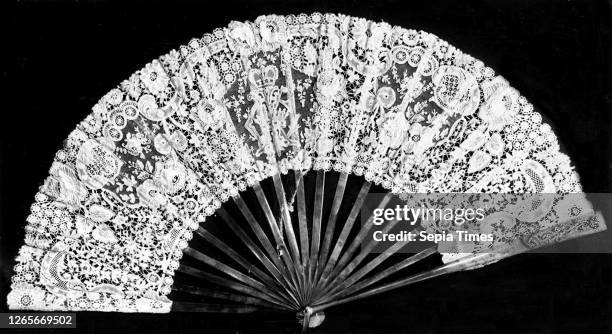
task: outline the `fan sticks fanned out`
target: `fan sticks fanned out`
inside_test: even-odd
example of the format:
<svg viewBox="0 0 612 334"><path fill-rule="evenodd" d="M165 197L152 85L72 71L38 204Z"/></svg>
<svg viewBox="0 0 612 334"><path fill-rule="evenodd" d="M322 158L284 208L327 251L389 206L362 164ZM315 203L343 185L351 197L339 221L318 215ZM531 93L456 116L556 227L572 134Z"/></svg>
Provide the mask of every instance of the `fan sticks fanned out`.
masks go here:
<svg viewBox="0 0 612 334"><path fill-rule="evenodd" d="M297 196L298 219L300 238L301 253L302 259L302 266L306 268L310 257L309 254L309 245L310 247L309 236L307 218L304 189L303 176L301 173L296 173L295 178L296 178L297 190L296 188Z"/></svg>
<svg viewBox="0 0 612 334"><path fill-rule="evenodd" d="M354 203L346 221L340 234L336 241L336 243L328 261L327 262L322 273L321 280L325 280L335 265L345 244L351 230L359 213L368 193L370 187L370 183L366 181L362 186L359 193L357 198Z"/></svg>
<svg viewBox="0 0 612 334"><path fill-rule="evenodd" d="M324 303L339 297L346 297L358 292L379 281L407 267L408 267L425 258L436 253L438 249L435 247L430 247L420 252L386 268L382 271L355 284L353 281L360 279L361 274L356 275L357 279L352 279L351 281L341 285L341 288L331 292L325 297L316 301L319 303ZM346 289L344 290L340 289L346 285ZM365 271L369 271L369 269L364 269L364 275Z"/></svg>
<svg viewBox="0 0 612 334"><path fill-rule="evenodd" d="M284 189L279 175L275 174L273 177L273 181L277 199L278 200L281 212L282 221L284 225L284 229L288 239L293 260L294 263L300 263L299 259L300 259L297 241L291 220L291 219Z"/></svg>
<svg viewBox="0 0 612 334"><path fill-rule="evenodd" d="M202 287L184 285L186 286L176 287L172 290L174 291L184 293L192 295L202 296L226 300L234 302L241 303L279 310L287 310L287 308L283 308L278 306L263 299L225 292L220 291Z"/></svg>
<svg viewBox="0 0 612 334"><path fill-rule="evenodd" d="M324 171L317 171L316 178L315 198L313 216L312 236L311 241L310 256L309 269L308 273L310 282L314 282L316 279L316 275L318 270L319 251L321 236L321 225L323 205L323 196L325 180L325 176ZM308 294L312 293L311 289L309 289Z"/></svg>
<svg viewBox="0 0 612 334"><path fill-rule="evenodd" d="M373 250L377 246L377 242L372 238L364 245L362 245L361 250L346 266L342 266L341 261L338 267L332 272L331 276L333 279L322 287L322 293L327 293L334 290L340 282L348 282L346 279ZM389 256L393 254L405 245L401 242L393 243L388 251L388 253L382 253L390 255ZM387 223L381 233L387 233L400 221L394 220ZM372 232L368 228L369 235ZM374 261L369 264L374 265ZM379 254L379 258L383 259Z"/></svg>
<svg viewBox="0 0 612 334"><path fill-rule="evenodd" d="M335 229L339 211L341 206L346 186L348 179L348 173L341 172L339 177L334 195L333 203L332 206L324 236L324 238L319 259L319 263L325 265L328 259L328 255ZM320 277L321 272L320 270L317 279L321 278Z"/></svg>
<svg viewBox="0 0 612 334"><path fill-rule="evenodd" d="M253 241L223 208L218 211L224 221L230 225L232 230L244 241L251 251L277 280L280 284L284 286L295 303L299 304L298 298L299 292L287 269L279 260L277 254L261 228L254 219L249 210L239 204L239 207L244 208L243 212L253 230L268 253L269 258L263 253ZM243 202L237 199L237 204Z"/></svg>
<svg viewBox="0 0 612 334"><path fill-rule="evenodd" d="M477 261L489 258L491 254L479 254L474 256L458 260L440 267L417 274L389 283L380 286L372 289L365 292L359 293L349 297L318 304L312 308L312 312L318 312L330 307L382 293L422 281L446 274L463 270L469 269L474 265L474 261Z"/></svg>
<svg viewBox="0 0 612 334"><path fill-rule="evenodd" d="M279 295L279 291L275 289L279 287L279 282L272 281L273 279L251 263L246 259L235 251L228 245L222 241L217 238L213 235L205 230L205 229L201 227L195 232L200 236L208 242L213 245L219 250L227 255L233 260L242 266L248 273L252 273L260 280L273 290L275 295Z"/></svg>
<svg viewBox="0 0 612 334"><path fill-rule="evenodd" d="M214 304L201 303L191 302L177 302L174 308L175 311L200 312L215 313L250 313L255 312L260 310L260 308L252 306L240 305Z"/></svg>
<svg viewBox="0 0 612 334"><path fill-rule="evenodd" d="M258 237L264 244L269 255L275 259L280 258L283 260L285 267L277 261L277 266L284 268L284 271L288 278L294 292L299 299L302 299L298 285L297 271L295 263L287 250L282 234L281 234L271 209L263 191L259 185L255 185L254 188L256 195L260 205L263 210L275 237L278 237L278 253L274 252L273 247L251 212L242 200L238 200L237 203L252 228L256 233Z"/></svg>
<svg viewBox="0 0 612 334"><path fill-rule="evenodd" d="M347 264L362 243L366 236L370 234L370 230L373 225L373 220L374 218L372 214L366 221L363 225L358 234L353 240L342 256L337 264L333 269L330 274L326 275L324 273L320 284L323 285L327 284L327 282L331 277L335 277ZM392 194L386 194L378 205L377 210L385 207L391 199ZM344 245L344 240L337 239L339 240L336 242L342 242Z"/></svg>
<svg viewBox="0 0 612 334"><path fill-rule="evenodd" d="M264 293L234 280L227 279L223 277L195 268L186 265L182 265L176 270L191 276L204 279L205 281L213 283L241 293L255 297L264 300L282 307L287 307L285 301L279 301L273 296L267 295ZM298 309L297 304L293 304L289 309Z"/></svg>

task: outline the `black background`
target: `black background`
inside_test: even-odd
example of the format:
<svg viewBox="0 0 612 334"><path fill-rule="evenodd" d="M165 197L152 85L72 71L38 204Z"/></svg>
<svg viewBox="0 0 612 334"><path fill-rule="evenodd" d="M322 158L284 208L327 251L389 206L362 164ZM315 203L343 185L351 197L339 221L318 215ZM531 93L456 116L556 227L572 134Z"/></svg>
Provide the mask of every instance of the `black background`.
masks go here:
<svg viewBox="0 0 612 334"><path fill-rule="evenodd" d="M87 115L98 98L149 61L179 45L234 20L252 20L261 14L285 14L317 11L349 14L434 33L465 52L479 58L503 76L535 105L553 126L566 152L574 161L586 192L612 192L611 104L612 99L610 42L612 38L610 4L605 1L544 1L540 0L422 1L250 1L218 0L214 2L192 2L112 4L105 2L12 3L5 22L2 52L15 58L3 67L0 167L1 171L0 296L3 310L14 258L23 238L23 226L36 190L46 176L55 152L76 124ZM612 254L529 254L515 257L476 271L449 275L386 294L325 311L328 319L314 333L367 332L406 333L612 333ZM253 315L236 317L198 314L144 315L82 313L78 315L78 331L94 333L134 331L148 333L217 332L293 332L295 319Z"/></svg>

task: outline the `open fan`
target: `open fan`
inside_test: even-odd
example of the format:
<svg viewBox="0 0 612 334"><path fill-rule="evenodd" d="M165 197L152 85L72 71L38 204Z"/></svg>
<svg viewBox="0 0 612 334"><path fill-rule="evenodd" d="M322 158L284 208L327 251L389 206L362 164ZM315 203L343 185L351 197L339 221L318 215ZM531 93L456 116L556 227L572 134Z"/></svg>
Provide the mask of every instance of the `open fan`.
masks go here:
<svg viewBox="0 0 612 334"><path fill-rule="evenodd" d="M247 312L263 309L296 312L305 328L321 322L323 309L451 272L475 268L527 250L605 229L603 220L579 194L580 184L567 156L561 153L555 136L529 102L488 67L431 34L340 15L316 14L292 16L261 16L253 22L234 22L151 62L106 95L68 137L32 205L23 246L18 255L7 304L13 309L166 312L172 311ZM514 217L498 206L474 229L495 234L496 244L443 250L436 244L401 253L407 242L391 242L382 251L371 236L376 224L363 210L369 195L383 194L376 205L383 208L399 193L402 201L431 205L429 197L416 198L414 194L556 194L554 198L540 197ZM435 221L415 228L425 231L441 231L450 229ZM381 227L390 232L397 220Z"/></svg>

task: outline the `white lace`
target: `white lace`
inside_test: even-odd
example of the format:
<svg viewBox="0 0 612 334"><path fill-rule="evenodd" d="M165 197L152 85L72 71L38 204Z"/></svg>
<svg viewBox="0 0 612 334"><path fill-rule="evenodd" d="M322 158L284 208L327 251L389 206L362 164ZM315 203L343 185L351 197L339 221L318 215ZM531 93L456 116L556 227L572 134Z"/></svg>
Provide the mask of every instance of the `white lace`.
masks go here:
<svg viewBox="0 0 612 334"><path fill-rule="evenodd" d="M25 243L18 255L7 304L14 309L81 310L136 312L169 312L172 303L168 298L176 269L195 228L234 194L281 171L321 169L355 173L396 193L465 192L509 193L536 192L580 192L580 184L567 156L560 152L556 137L531 104L489 67L431 34L347 16L315 13L311 15L261 16L253 22L233 22L155 60L105 95L93 108L93 112L70 134L63 148L57 152L48 177L35 198L27 221Z"/></svg>

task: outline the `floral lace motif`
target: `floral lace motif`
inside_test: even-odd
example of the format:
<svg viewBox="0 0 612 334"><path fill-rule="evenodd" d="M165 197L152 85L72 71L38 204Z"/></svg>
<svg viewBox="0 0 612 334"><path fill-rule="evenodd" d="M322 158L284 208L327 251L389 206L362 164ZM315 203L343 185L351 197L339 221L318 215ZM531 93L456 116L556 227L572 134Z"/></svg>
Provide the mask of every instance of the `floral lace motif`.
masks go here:
<svg viewBox="0 0 612 334"><path fill-rule="evenodd" d="M155 60L105 95L71 134L56 155L49 174L36 196L27 221L25 243L18 255L7 304L14 309L81 310L136 312L168 312L174 272L194 229L234 194L267 177L290 170L324 169L355 173L396 193L465 192L509 193L534 192L580 192L580 185L567 156L559 152L556 136L524 97L482 63L431 34L347 16L315 13L311 15L261 16L253 22L234 22ZM558 240L559 234L542 234L530 239L535 245Z"/></svg>

